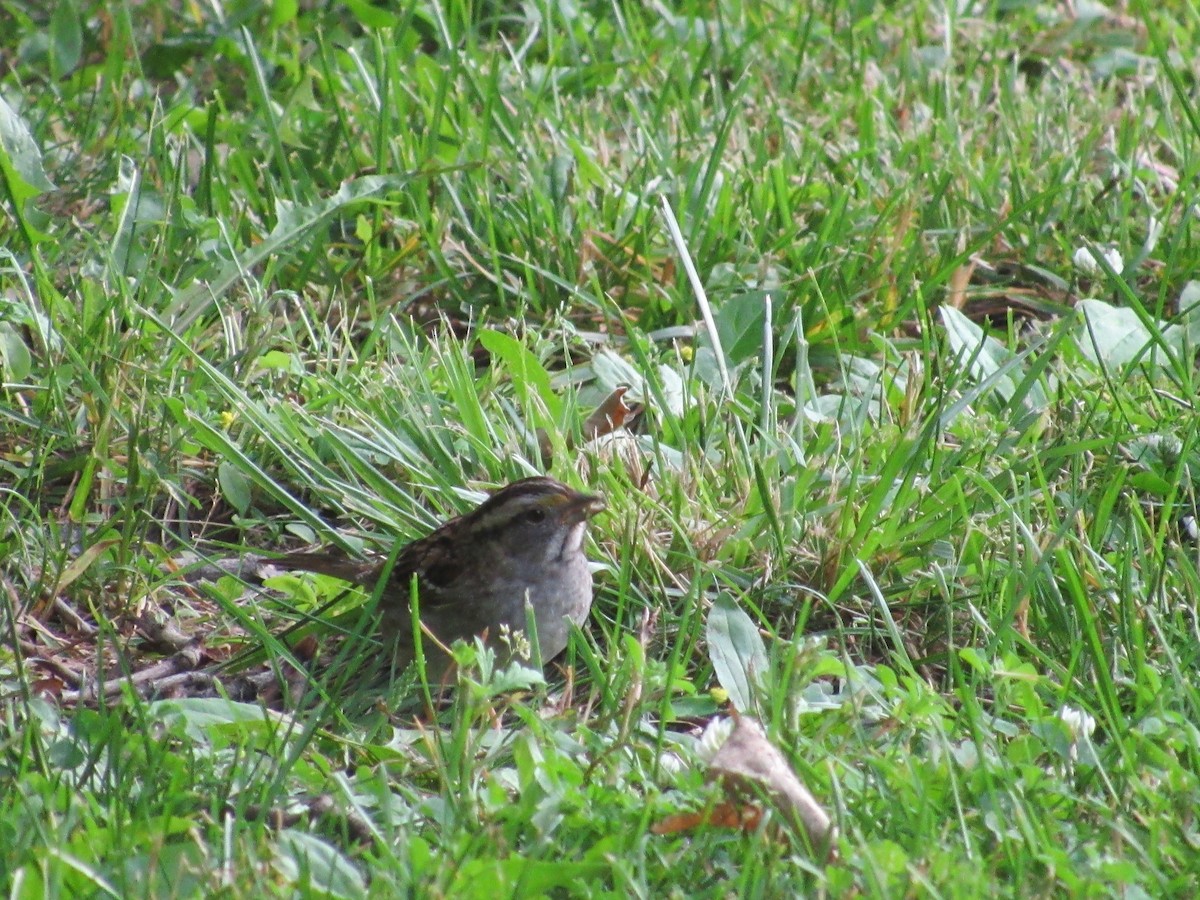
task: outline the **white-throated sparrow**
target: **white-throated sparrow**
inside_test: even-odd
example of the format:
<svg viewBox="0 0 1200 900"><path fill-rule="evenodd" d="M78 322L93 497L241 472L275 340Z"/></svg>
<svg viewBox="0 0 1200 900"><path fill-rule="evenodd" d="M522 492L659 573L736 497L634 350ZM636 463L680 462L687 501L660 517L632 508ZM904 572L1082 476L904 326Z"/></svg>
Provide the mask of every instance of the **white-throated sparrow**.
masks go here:
<svg viewBox="0 0 1200 900"><path fill-rule="evenodd" d="M413 577L417 583L418 613L425 633L421 642L430 683L445 680L452 662L440 646L481 636L506 659L511 649L500 641L503 631L527 631L526 605L532 610L541 661L549 661L566 647L571 622L583 625L592 604L592 579L582 545L588 517L604 508L603 498L578 492L549 477L532 477L507 485L469 513L450 520L428 536L408 544L399 553L380 601L385 638L395 638L398 670L406 668L416 656L410 602ZM385 562L356 560L334 553L294 553L272 561L273 566L319 572L374 589L385 568Z"/></svg>

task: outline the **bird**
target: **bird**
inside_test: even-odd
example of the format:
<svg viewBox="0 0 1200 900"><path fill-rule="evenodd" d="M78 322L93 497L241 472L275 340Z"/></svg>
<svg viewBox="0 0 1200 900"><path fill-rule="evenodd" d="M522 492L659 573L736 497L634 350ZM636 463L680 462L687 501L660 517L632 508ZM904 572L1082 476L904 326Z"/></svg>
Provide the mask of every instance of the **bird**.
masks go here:
<svg viewBox="0 0 1200 900"><path fill-rule="evenodd" d="M395 671L405 670L415 661L419 644L428 683L447 683L453 672L453 661L446 651L456 640L472 641L477 636L497 652L500 661L547 662L565 649L572 624L583 626L593 603L592 576L583 545L588 520L607 506L600 496L582 493L550 477L538 476L518 480L498 490L472 511L450 520L425 537L409 543L398 552L379 596L382 636L395 646ZM339 551L289 553L270 562L276 567L324 574L374 590L387 568L387 561L355 559ZM537 656L530 642L510 639L511 632L528 632L530 614L537 639ZM417 609L422 633L419 643L413 630L412 603L414 579Z"/></svg>

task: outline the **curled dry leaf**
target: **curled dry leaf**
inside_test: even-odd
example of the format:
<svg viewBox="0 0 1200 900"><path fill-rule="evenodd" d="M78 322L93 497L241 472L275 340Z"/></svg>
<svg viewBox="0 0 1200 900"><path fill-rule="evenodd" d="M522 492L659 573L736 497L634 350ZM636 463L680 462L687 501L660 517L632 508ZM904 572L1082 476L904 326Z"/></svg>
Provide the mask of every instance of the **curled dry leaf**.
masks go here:
<svg viewBox="0 0 1200 900"><path fill-rule="evenodd" d="M624 427L626 422L634 411L624 399L629 390L629 386L621 385L611 392L583 423L582 436L585 441L590 441Z"/></svg>
<svg viewBox="0 0 1200 900"><path fill-rule="evenodd" d="M771 743L760 725L750 717L735 715L732 728L709 759L710 777L719 780L725 789L728 799L705 814L684 814L670 817L656 824L652 830L659 834L671 833L704 825L752 830L758 827L762 816L761 798L765 798L784 820L804 834L812 848L821 853L828 851L836 834L828 815L798 778L781 752ZM717 720L710 724L702 743L707 743L708 731L728 729L728 721Z"/></svg>
<svg viewBox="0 0 1200 900"><path fill-rule="evenodd" d="M611 392L582 423L581 433L584 443L594 448L600 441L621 431L640 412L640 406L630 406L624 399L629 390L629 386L621 385ZM541 459L544 465L548 467L552 460L552 447L550 439L543 429L539 429L537 437ZM574 449L573 443L568 440L568 449Z"/></svg>

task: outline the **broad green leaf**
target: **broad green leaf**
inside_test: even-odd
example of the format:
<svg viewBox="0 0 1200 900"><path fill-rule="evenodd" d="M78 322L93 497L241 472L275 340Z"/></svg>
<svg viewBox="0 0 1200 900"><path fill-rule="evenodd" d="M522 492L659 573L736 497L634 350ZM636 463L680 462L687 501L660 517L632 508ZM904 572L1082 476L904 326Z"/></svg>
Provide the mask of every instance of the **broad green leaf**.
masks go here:
<svg viewBox="0 0 1200 900"><path fill-rule="evenodd" d="M51 46L56 76L60 78L73 71L79 64L83 46L82 25L84 17L75 0L58 0L50 24Z"/></svg>
<svg viewBox="0 0 1200 900"><path fill-rule="evenodd" d="M1048 408L1049 400L1040 380L1040 373L1045 365L1028 367L1026 361L1032 351L1015 354L956 309L943 305L939 310L946 333L949 346L956 359L965 366L982 391L994 390L1006 403L1019 404L1036 412Z"/></svg>
<svg viewBox="0 0 1200 900"><path fill-rule="evenodd" d="M312 891L318 891L327 896L341 898L357 898L365 895L366 884L362 874L348 858L332 845L319 837L293 828L286 828L279 833L277 862L291 881L302 881L306 896Z"/></svg>
<svg viewBox="0 0 1200 900"><path fill-rule="evenodd" d="M1084 298L1076 306L1081 321L1076 338L1077 345L1085 357L1095 364L1113 368L1120 368L1134 361L1151 362L1158 359L1158 348L1151 347L1154 338L1135 311L1127 308L1117 307L1097 299Z"/></svg>
<svg viewBox="0 0 1200 900"><path fill-rule="evenodd" d="M0 374L5 382L23 382L29 375L32 365L32 357L20 333L7 323L0 323Z"/></svg>
<svg viewBox="0 0 1200 900"><path fill-rule="evenodd" d="M344 7L364 26L373 30L393 28L400 24L401 20L396 14L385 7L362 0L343 0Z"/></svg>
<svg viewBox="0 0 1200 900"><path fill-rule="evenodd" d="M717 679L739 712L749 713L755 709L756 686L768 668L767 651L757 628L749 617L728 594L721 593L715 601L708 617L706 634L709 652Z"/></svg>
<svg viewBox="0 0 1200 900"><path fill-rule="evenodd" d="M960 362L965 362L970 373L976 381L982 382L998 374L1003 366L1014 358L1014 354L956 309L949 306L941 306L939 311L951 351ZM1016 383L1010 376L1001 376L996 381L995 388L1006 401L1015 393Z"/></svg>
<svg viewBox="0 0 1200 900"><path fill-rule="evenodd" d="M256 365L264 369L275 370L298 376L304 374L304 366L297 354L280 350L268 350L256 359Z"/></svg>
<svg viewBox="0 0 1200 900"><path fill-rule="evenodd" d="M728 298L715 313L714 318L729 365L735 367L744 362L756 359L762 354L764 343L764 326L766 318L766 297L772 292L759 290Z"/></svg>
<svg viewBox="0 0 1200 900"><path fill-rule="evenodd" d="M13 196L22 201L46 191L54 190L55 186L49 180L42 165L42 155L23 119L0 96L0 167L5 173Z"/></svg>
<svg viewBox="0 0 1200 900"><path fill-rule="evenodd" d="M182 722L189 737L198 741L207 741L213 729L233 726L248 729L257 729L272 718L272 714L256 704L238 702L222 698L185 698L183 699L156 701L148 705L147 710L149 715L164 722Z"/></svg>
<svg viewBox="0 0 1200 900"><path fill-rule="evenodd" d="M250 483L241 470L228 461L222 461L218 467L218 479L222 494L225 498L241 515L245 515L249 509L251 502L251 496Z"/></svg>
<svg viewBox="0 0 1200 900"><path fill-rule="evenodd" d="M298 0L275 0L271 5L271 22L273 27L280 27L291 24L296 20L299 10Z"/></svg>
<svg viewBox="0 0 1200 900"><path fill-rule="evenodd" d="M561 400L553 391L549 374L537 358L523 343L509 335L495 330L482 329L478 336L480 343L494 356L504 364L519 391L524 392L532 389L555 421L560 421Z"/></svg>

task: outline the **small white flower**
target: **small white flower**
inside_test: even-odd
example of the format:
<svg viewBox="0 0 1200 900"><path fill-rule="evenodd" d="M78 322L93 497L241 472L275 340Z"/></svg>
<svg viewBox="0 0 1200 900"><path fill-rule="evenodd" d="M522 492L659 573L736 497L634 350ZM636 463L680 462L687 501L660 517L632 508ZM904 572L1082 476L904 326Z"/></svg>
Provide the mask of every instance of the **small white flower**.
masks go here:
<svg viewBox="0 0 1200 900"><path fill-rule="evenodd" d="M1090 738L1095 729L1095 719L1089 714L1081 710L1064 705L1058 712L1058 717L1064 724L1070 733L1073 744L1078 743L1081 738Z"/></svg>
<svg viewBox="0 0 1200 900"><path fill-rule="evenodd" d="M1081 747L1089 757L1095 755L1090 752L1090 739L1095 727L1095 719L1084 711L1068 706L1064 706L1059 709L1057 716L1067 730L1070 743L1065 750L1067 759L1072 763L1079 761Z"/></svg>
<svg viewBox="0 0 1200 900"><path fill-rule="evenodd" d="M1086 247L1079 247L1074 253L1072 259L1074 266L1084 274L1093 275L1101 271L1100 266L1090 248ZM1118 273L1122 272L1124 268L1124 260L1118 249L1109 247L1100 249L1102 256L1112 270Z"/></svg>

